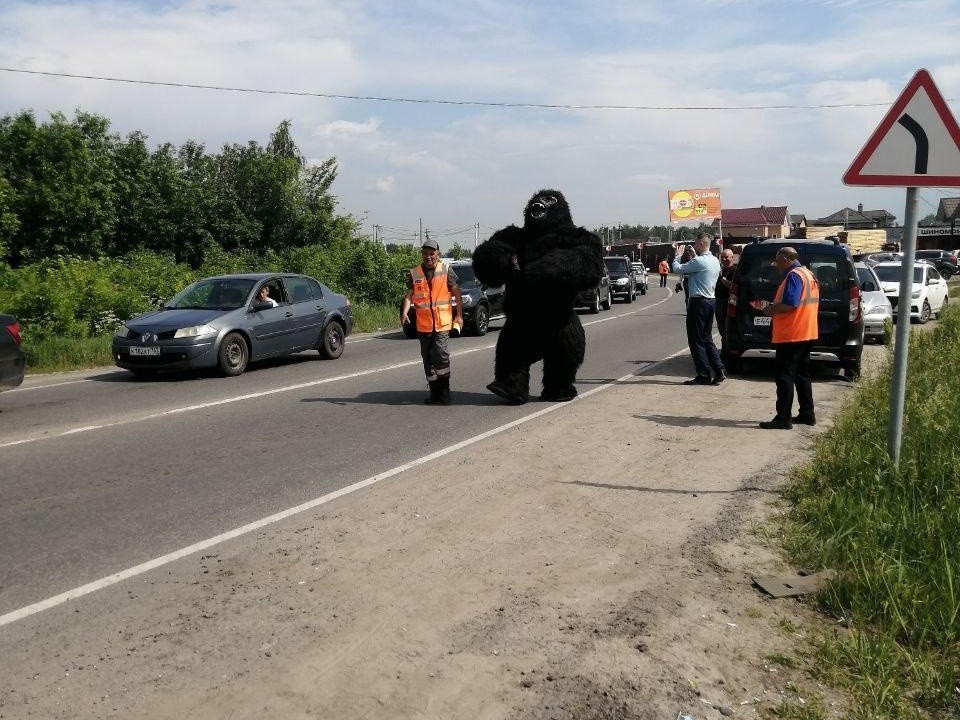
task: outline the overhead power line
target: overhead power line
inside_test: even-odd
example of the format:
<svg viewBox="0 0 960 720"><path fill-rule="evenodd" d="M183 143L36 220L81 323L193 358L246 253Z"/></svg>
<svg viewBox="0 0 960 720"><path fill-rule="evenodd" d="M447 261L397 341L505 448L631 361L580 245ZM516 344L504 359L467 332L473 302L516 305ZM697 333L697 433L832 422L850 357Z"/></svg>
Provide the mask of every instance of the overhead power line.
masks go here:
<svg viewBox="0 0 960 720"><path fill-rule="evenodd" d="M0 71L12 73L140 85L257 94L394 103L427 104L463 106L573 110L673 111L719 111L825 109L888 107L894 100L866 103L800 104L746 105L625 105L603 104L562 104L523 102L501 102L470 100L453 100L340 94L334 93L237 87L124 78L0 67ZM947 102L954 102L956 98L948 98Z"/></svg>

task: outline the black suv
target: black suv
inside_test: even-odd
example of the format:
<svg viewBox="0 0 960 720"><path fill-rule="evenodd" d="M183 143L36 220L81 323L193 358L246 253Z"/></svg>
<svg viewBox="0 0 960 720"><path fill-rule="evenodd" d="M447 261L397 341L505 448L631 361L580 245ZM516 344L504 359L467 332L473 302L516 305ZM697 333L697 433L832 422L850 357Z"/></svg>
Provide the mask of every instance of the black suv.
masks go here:
<svg viewBox="0 0 960 720"><path fill-rule="evenodd" d="M487 333L490 321L504 318L503 308L504 286L493 288L482 285L475 276L471 260L463 260L447 263L457 277L463 303L464 332L470 332L481 337ZM408 338L417 337L415 311L411 306L409 313L410 322L404 326L404 331Z"/></svg>
<svg viewBox="0 0 960 720"><path fill-rule="evenodd" d="M610 292L613 297L622 297L628 303L632 303L636 296L637 290L634 272L629 258L622 256L606 256L604 260L610 279Z"/></svg>
<svg viewBox="0 0 960 720"><path fill-rule="evenodd" d="M14 388L20 385L24 379L25 357L21 347L20 326L14 316L0 314L0 391Z"/></svg>
<svg viewBox="0 0 960 720"><path fill-rule="evenodd" d="M925 260L933 264L944 278L949 279L951 276L960 272L958 268L958 259L953 253L943 250L934 249L930 250L917 250L914 257L919 260Z"/></svg>
<svg viewBox="0 0 960 720"><path fill-rule="evenodd" d="M756 299L772 301L783 276L772 263L780 247L789 246L797 250L800 262L813 272L818 281L820 298L818 320L819 336L811 351L811 360L839 365L848 379L859 377L864 334L864 323L859 285L855 268L847 247L833 242L786 239L765 241L744 246L738 262L728 300L725 365L730 372L739 372L743 358L775 357L775 350L771 340L771 318L750 307L749 303Z"/></svg>

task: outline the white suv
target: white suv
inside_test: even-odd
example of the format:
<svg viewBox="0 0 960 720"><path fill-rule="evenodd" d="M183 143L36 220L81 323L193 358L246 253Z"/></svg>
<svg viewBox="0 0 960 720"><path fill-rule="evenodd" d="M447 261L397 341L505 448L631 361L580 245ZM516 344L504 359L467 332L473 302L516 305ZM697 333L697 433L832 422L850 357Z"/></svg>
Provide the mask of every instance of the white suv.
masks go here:
<svg viewBox="0 0 960 720"><path fill-rule="evenodd" d="M939 314L947 305L949 297L947 283L933 265L923 262L917 262L914 266L910 318L922 324ZM897 314L902 264L893 262L882 262L872 267L881 282L882 288L893 306L894 318Z"/></svg>

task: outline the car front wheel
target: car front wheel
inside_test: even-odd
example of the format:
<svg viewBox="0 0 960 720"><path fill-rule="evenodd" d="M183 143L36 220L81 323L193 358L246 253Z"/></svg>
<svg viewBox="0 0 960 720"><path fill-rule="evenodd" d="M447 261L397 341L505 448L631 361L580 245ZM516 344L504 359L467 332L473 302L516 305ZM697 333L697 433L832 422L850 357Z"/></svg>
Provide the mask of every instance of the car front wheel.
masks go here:
<svg viewBox="0 0 960 720"><path fill-rule="evenodd" d="M345 333L342 325L339 322L333 321L328 324L324 330L322 340L319 349L321 356L325 359L337 359L342 355L345 343Z"/></svg>
<svg viewBox="0 0 960 720"><path fill-rule="evenodd" d="M600 311L600 293L597 289L593 301L590 307L590 312L597 315Z"/></svg>
<svg viewBox="0 0 960 720"><path fill-rule="evenodd" d="M245 371L249 358L249 351L243 336L238 333L230 333L223 339L218 352L218 367L225 376L239 376Z"/></svg>
<svg viewBox="0 0 960 720"><path fill-rule="evenodd" d="M488 308L484 305L479 305L476 310L476 314L474 324L474 331L477 336L483 336L487 333L489 324L489 313Z"/></svg>
<svg viewBox="0 0 960 720"><path fill-rule="evenodd" d="M929 302L926 300L924 300L919 316L918 322L921 324L927 323L931 318L931 308Z"/></svg>
<svg viewBox="0 0 960 720"><path fill-rule="evenodd" d="M636 293L635 288L631 286L628 293L626 297L626 302L631 303L634 301Z"/></svg>

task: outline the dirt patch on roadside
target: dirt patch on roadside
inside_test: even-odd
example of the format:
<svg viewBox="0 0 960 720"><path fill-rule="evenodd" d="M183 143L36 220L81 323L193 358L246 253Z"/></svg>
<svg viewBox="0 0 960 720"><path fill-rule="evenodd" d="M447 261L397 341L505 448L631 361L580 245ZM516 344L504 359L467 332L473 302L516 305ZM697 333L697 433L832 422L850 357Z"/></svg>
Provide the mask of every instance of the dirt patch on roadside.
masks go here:
<svg viewBox="0 0 960 720"><path fill-rule="evenodd" d="M688 358L662 363L651 372L290 521L0 630L0 718L535 718L674 720L681 711L699 720L716 717L758 718L791 693L790 682L809 687L797 670L767 659L792 655L798 627L814 619L802 603L769 600L751 586L751 575L790 572L755 531L774 510L787 469L804 458L815 430L761 431L755 423L772 415L774 384L761 378L733 379L717 387L684 387ZM826 421L848 384L830 380L815 384L818 417Z"/></svg>

